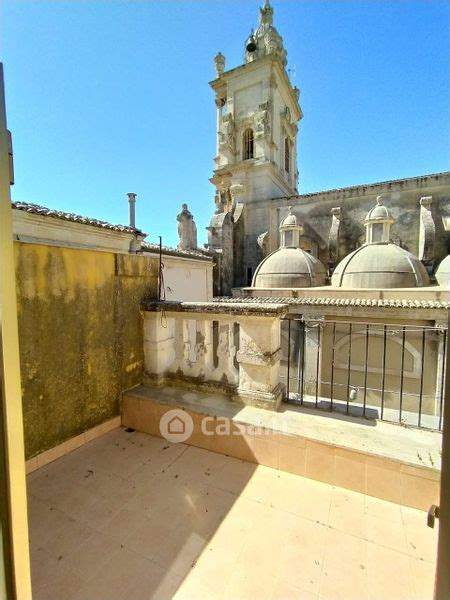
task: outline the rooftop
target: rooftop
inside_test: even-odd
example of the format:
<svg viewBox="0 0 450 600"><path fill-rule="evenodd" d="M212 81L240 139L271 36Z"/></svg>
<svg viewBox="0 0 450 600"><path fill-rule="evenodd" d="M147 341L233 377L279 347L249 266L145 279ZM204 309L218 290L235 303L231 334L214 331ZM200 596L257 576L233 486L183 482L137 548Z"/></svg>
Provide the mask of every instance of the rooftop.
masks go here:
<svg viewBox="0 0 450 600"><path fill-rule="evenodd" d="M292 199L296 198L301 199L305 199L312 198L326 194L336 194L350 192L359 192L368 188L374 191L371 193L376 193L377 189L384 186L392 186L401 185L404 183L412 183L415 185L419 182L426 182L430 179L450 178L450 172L447 171L406 178L363 184L354 185L345 187L325 190L303 194L273 198L273 200Z"/></svg>
<svg viewBox="0 0 450 600"><path fill-rule="evenodd" d="M112 224L108 222L92 218L48 208L37 204L21 202L12 202L12 208L18 210L33 214L74 222L119 232L136 234L141 235L146 235L139 229L128 226L117 224Z"/></svg>

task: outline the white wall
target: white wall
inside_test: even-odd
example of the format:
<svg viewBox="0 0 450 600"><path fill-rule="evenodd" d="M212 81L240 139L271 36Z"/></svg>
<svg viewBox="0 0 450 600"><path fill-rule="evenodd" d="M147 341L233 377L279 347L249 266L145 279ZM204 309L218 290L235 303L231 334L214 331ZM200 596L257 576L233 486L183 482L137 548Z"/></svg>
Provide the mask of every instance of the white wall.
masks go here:
<svg viewBox="0 0 450 600"><path fill-rule="evenodd" d="M164 267L163 272L166 300L187 301L211 301L213 296L213 270L212 261L207 261L188 258L179 258L166 255L163 258Z"/></svg>

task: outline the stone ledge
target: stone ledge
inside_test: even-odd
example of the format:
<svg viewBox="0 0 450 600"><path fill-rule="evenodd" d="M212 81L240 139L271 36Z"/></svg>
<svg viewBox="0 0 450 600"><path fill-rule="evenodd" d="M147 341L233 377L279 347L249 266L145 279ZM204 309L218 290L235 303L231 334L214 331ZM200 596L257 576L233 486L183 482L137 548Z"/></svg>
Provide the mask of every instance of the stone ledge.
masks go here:
<svg viewBox="0 0 450 600"><path fill-rule="evenodd" d="M242 315L240 316L281 316L285 314L288 304L264 302L266 303L246 303L245 301L227 302L186 302L164 301L144 300L141 304L141 309L148 312L179 312L209 314Z"/></svg>
<svg viewBox="0 0 450 600"><path fill-rule="evenodd" d="M426 510L439 499L439 470L441 433L404 428L393 424L338 416L332 418L328 414L285 406L278 413L236 403L219 394L203 394L179 388L162 389L140 386L123 394L122 424L159 437L159 421L162 415L170 409L179 408L188 412L194 423L194 432L186 443L252 462L276 468L422 510ZM231 431L226 435L205 435L200 424L208 416L208 429L213 431L216 424L226 421ZM418 459L420 455L431 458L435 467L425 465Z"/></svg>

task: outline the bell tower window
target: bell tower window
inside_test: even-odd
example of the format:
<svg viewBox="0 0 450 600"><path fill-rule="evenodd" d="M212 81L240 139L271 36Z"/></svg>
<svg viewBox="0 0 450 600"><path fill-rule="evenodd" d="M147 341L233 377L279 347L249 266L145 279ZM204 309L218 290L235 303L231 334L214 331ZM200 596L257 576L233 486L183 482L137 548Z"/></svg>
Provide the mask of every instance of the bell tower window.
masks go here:
<svg viewBox="0 0 450 600"><path fill-rule="evenodd" d="M248 160L254 158L254 138L253 131L250 127L244 131L243 138L243 160Z"/></svg>
<svg viewBox="0 0 450 600"><path fill-rule="evenodd" d="M285 138L284 149L284 154L285 172L290 173L291 154L290 141L288 137Z"/></svg>

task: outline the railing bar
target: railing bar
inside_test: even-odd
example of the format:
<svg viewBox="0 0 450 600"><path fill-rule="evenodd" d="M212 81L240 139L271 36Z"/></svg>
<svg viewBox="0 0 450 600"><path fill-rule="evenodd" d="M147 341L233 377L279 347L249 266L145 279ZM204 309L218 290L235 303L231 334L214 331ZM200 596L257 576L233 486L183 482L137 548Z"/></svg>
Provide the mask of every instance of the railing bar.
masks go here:
<svg viewBox="0 0 450 600"><path fill-rule="evenodd" d="M305 356L305 345L306 329L306 325L304 321L302 321L301 329L302 333L302 355L301 376L301 404L303 404L304 386L304 378Z"/></svg>
<svg viewBox="0 0 450 600"><path fill-rule="evenodd" d="M442 430L442 424L444 405L443 406L444 395L445 373L446 363L447 343L447 332L448 331L444 330L443 335L444 336L443 341L444 348L442 361L441 382L440 399L439 404L440 402L439 417L439 430Z"/></svg>
<svg viewBox="0 0 450 600"><path fill-rule="evenodd" d="M382 371L381 404L381 420L383 420L384 410L385 391L386 359L386 355L387 333L387 327L385 324L384 328L383 343Z"/></svg>
<svg viewBox="0 0 450 600"><path fill-rule="evenodd" d="M297 362L297 395L300 395L300 387L301 367L301 355L300 357L301 347L300 339L301 333L301 325L302 321L297 321L297 341L298 345Z"/></svg>
<svg viewBox="0 0 450 600"><path fill-rule="evenodd" d="M423 399L423 384L424 374L425 352L425 340L426 332L427 331L423 330L422 335L422 344L421 367L420 383L419 400L418 424L418 426L421 426L422 407Z"/></svg>
<svg viewBox="0 0 450 600"><path fill-rule="evenodd" d="M394 329L395 330L399 330L403 327L416 330L416 331L420 331L424 328L428 330L443 331L442 327L438 326L437 327L412 325L395 323L386 323L386 326ZM360 324L375 326L379 326L379 330L383 332L384 323L376 322L357 322ZM343 320L339 320L335 323L344 324L355 323L355 321ZM307 319L308 322L315 323L320 323L324 321L317 319ZM300 318L296 319L297 318L286 319L284 320L301 320ZM327 323L334 322L330 320L325 322ZM372 331L378 331L372 328L371 332ZM446 327L444 330L448 330Z"/></svg>
<svg viewBox="0 0 450 600"><path fill-rule="evenodd" d="M400 423L402 418L403 400L403 396L404 374L404 367L405 345L405 341L406 331L404 326L402 329L402 347L401 362L400 385L399 411L399 421Z"/></svg>
<svg viewBox="0 0 450 600"><path fill-rule="evenodd" d="M369 335L369 324L366 324L365 348L365 359L364 382L364 388L363 411L363 416L367 415L366 414L367 389L368 364L368 357Z"/></svg>
<svg viewBox="0 0 450 600"><path fill-rule="evenodd" d="M290 353L291 335L291 320L288 320L288 351L287 372L287 399L289 402L290 388L290 357L291 351Z"/></svg>
<svg viewBox="0 0 450 600"><path fill-rule="evenodd" d="M350 390L351 370L351 362L352 340L352 324L350 321L349 326L349 337L348 362L347 385L347 393L346 412L348 415L349 411Z"/></svg>
<svg viewBox="0 0 450 600"><path fill-rule="evenodd" d="M319 376L320 361L321 341L321 327L319 324L318 331L317 347L316 368L316 380L315 401L315 405L317 409L318 403L318 398Z"/></svg>
<svg viewBox="0 0 450 600"><path fill-rule="evenodd" d="M330 397L330 410L334 409L333 408L333 396L334 374L335 355L336 329L336 323L334 320L333 325L333 337L332 358L331 380Z"/></svg>

